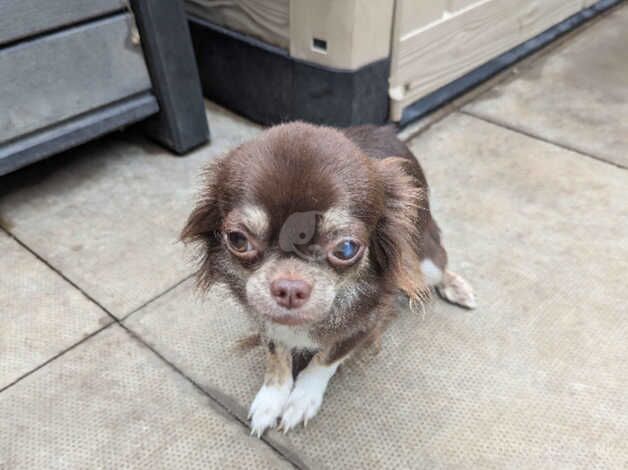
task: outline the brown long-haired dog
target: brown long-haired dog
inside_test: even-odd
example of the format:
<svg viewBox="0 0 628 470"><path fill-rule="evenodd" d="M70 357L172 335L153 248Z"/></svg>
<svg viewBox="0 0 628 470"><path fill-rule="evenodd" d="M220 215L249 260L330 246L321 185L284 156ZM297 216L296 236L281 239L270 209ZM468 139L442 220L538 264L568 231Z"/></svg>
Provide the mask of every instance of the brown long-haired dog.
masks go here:
<svg viewBox="0 0 628 470"><path fill-rule="evenodd" d="M414 305L424 301L431 285L447 300L468 308L474 308L473 290L462 278L447 270L447 256L440 240L439 230L430 213L426 179L415 157L389 127L363 126L341 130L296 122L273 127L219 159L210 166L198 205L191 214L182 233L182 240L201 243L203 259L198 274L201 287L208 288L217 281L225 284L256 321L266 350L267 367L264 382L250 408L251 431L259 436L279 420L285 431L313 417L319 409L328 382L344 359L379 333L393 311L395 297L402 291ZM314 353L310 363L293 378L292 367L293 354L305 350Z"/></svg>

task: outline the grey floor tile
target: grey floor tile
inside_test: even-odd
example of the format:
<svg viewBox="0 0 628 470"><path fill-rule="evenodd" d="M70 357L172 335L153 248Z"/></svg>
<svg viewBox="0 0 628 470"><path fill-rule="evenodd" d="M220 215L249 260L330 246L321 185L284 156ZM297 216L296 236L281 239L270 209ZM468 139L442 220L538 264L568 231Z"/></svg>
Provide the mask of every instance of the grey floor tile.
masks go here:
<svg viewBox="0 0 628 470"><path fill-rule="evenodd" d="M495 369L494 374L482 374L489 385L491 405L499 411L499 417L486 428L474 428L463 420L437 436L429 447L432 455L448 448L452 439L473 455L478 463L503 462L533 466L621 467L628 464L628 444L620 437L628 432L628 397L619 391L628 385L628 370L621 365L628 356L628 295L622 273L628 269L628 207L625 203L628 174L622 170L458 114L413 143L415 153L422 156L433 191L437 215L441 221L454 263L475 282L482 305L477 312L450 323L451 333L473 349L483 363ZM458 458L450 447L445 455L452 459Z"/></svg>
<svg viewBox="0 0 628 470"><path fill-rule="evenodd" d="M0 194L0 218L5 226L28 246L61 271L116 316L123 316L183 279L190 271L183 261L182 248L177 242L177 237L192 206L198 188L200 168L217 155L225 152L258 132L258 127L208 103L208 114L213 136L212 143L183 158L177 157L134 134L115 134L56 157L40 165L2 179Z"/></svg>
<svg viewBox="0 0 628 470"><path fill-rule="evenodd" d="M188 281L126 319L125 324L155 347L161 353L207 390L224 395L231 400L232 411L244 420L247 413L247 402L260 384L263 376L263 365L257 359L257 354L242 352L236 348L238 340L255 331L245 312L236 304L223 287L214 287L207 299L201 299L192 279Z"/></svg>
<svg viewBox="0 0 628 470"><path fill-rule="evenodd" d="M466 276L475 286L480 306L470 313L436 300L420 315L403 310L384 338L382 352L373 359L350 362L332 381L321 413L305 428L283 435L272 431L266 437L314 468L400 468L453 467L538 468L542 466L567 467L622 467L628 463L628 399L624 392L628 385L627 300L625 273L628 269L628 207L624 204L628 175L622 170L461 114L452 115L410 143L425 166L432 189L435 214L443 229L453 268ZM189 281L127 319L128 325L242 418L262 379L262 352L236 353L235 341L250 332L248 320L222 288L214 288L205 302L201 302Z"/></svg>
<svg viewBox="0 0 628 470"><path fill-rule="evenodd" d="M85 342L52 363L0 394L0 469L83 468L146 468L155 469L186 468L292 468L289 464L265 444L249 437L246 428L210 404L208 398L115 324Z"/></svg>
<svg viewBox="0 0 628 470"><path fill-rule="evenodd" d="M623 5L609 15L585 30L557 50L521 70L517 78L496 87L465 107L465 111L505 124L543 138L628 168L628 63L626 52L628 41L628 5Z"/></svg>
<svg viewBox="0 0 628 470"><path fill-rule="evenodd" d="M52 270L0 229L0 390L93 332L112 321L108 315Z"/></svg>

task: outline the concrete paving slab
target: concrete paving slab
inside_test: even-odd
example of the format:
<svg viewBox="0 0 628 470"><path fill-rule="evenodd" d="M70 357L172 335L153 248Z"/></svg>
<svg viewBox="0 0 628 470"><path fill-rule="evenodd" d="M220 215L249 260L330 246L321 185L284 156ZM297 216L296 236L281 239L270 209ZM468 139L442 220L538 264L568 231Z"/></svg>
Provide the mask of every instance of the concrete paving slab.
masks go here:
<svg viewBox="0 0 628 470"><path fill-rule="evenodd" d="M42 369L0 394L0 468L8 470L30 468L145 468L149 469L186 468L293 468L266 444L249 439L246 428L215 408L208 398L117 325L113 325Z"/></svg>
<svg viewBox="0 0 628 470"><path fill-rule="evenodd" d="M450 467L535 468L551 466L567 468L620 467L628 465L628 399L624 392L628 386L627 299L624 276L628 269L628 208L625 203L628 172L458 113L431 128L411 143L423 163L433 188L434 211L443 229L453 268L471 280L478 294L479 308L471 313L435 300L422 316L403 310L384 338L382 353L372 359L350 363L333 379L320 414L305 428L284 435L271 431L265 438L311 468L401 468ZM127 319L127 324L242 419L262 380L262 352L235 353L234 341L250 332L246 315L230 300L224 288L214 288L205 302L198 300L190 280Z"/></svg>
<svg viewBox="0 0 628 470"><path fill-rule="evenodd" d="M628 4L624 4L583 31L555 51L528 66L522 67L517 77L511 81L500 84L475 101L464 107L465 111L515 128L539 137L628 168L628 61L625 56L628 43Z"/></svg>
<svg viewBox="0 0 628 470"><path fill-rule="evenodd" d="M22 376L100 328L112 321L111 317L0 229L0 389L4 388Z"/></svg>
<svg viewBox="0 0 628 470"><path fill-rule="evenodd" d="M183 158L176 157L136 134L115 134L69 152L0 180L0 217L3 225L28 246L61 271L116 316L121 317L180 281L192 271L183 263L182 248L176 241L185 219L191 210L198 186L200 168L213 158L256 134L259 128L209 103L208 116L212 130L212 143Z"/></svg>

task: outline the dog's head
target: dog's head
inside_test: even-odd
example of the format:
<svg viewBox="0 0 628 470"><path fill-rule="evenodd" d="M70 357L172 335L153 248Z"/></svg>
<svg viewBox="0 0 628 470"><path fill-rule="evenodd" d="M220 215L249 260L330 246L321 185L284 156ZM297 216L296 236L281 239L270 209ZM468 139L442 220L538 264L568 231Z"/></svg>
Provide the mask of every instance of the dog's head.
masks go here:
<svg viewBox="0 0 628 470"><path fill-rule="evenodd" d="M339 130L300 123L292 123L271 128L252 141L242 145L212 164L208 169L201 199L189 218L182 234L182 240L202 242L202 257L199 278L204 288L217 281L227 284L240 300L262 319L290 325L328 322L339 326L370 306L383 291L400 288L413 297L423 290L418 253L423 226L420 220L425 195L406 167L408 161L393 157L380 160L370 159Z"/></svg>

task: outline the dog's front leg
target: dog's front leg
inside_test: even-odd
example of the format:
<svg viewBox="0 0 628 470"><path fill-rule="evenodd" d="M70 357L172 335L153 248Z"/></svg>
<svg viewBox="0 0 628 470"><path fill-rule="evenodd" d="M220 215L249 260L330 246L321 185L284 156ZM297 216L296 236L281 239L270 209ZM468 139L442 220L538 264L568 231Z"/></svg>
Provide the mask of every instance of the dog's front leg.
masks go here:
<svg viewBox="0 0 628 470"><path fill-rule="evenodd" d="M274 427L288 400L293 385L292 370L292 357L290 352L281 346L270 342L266 356L266 371L263 385L258 392L250 408L249 415L251 422L251 433L260 438L266 429Z"/></svg>
<svg viewBox="0 0 628 470"><path fill-rule="evenodd" d="M307 367L300 372L283 412L280 427L286 432L301 422L306 426L308 421L316 415L322 403L325 392L330 379L335 373L340 364L347 358L363 338L359 336L337 344L329 348L320 351L314 355Z"/></svg>

